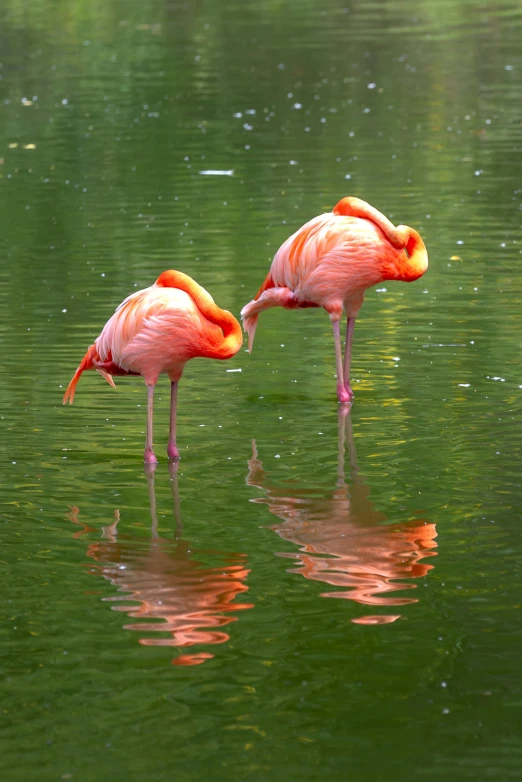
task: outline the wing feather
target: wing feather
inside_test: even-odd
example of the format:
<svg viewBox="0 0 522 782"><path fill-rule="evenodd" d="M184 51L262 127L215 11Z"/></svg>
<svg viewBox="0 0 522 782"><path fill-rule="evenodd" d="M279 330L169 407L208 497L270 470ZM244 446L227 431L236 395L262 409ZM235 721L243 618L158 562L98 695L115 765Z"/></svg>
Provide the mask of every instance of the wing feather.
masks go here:
<svg viewBox="0 0 522 782"><path fill-rule="evenodd" d="M103 329L96 342L97 350L102 361L113 361L120 365L120 359L139 334L142 333L164 316L177 320L190 316L197 319L196 307L190 296L182 290L152 286L146 289L136 292L128 297L121 303Z"/></svg>

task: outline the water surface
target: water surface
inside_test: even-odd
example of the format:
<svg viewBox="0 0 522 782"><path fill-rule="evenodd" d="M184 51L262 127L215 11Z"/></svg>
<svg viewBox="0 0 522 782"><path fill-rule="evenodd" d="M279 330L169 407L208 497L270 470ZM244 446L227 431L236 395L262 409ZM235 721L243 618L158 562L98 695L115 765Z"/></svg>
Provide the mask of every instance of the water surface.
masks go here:
<svg viewBox="0 0 522 782"><path fill-rule="evenodd" d="M520 666L521 522L521 297L522 10L517 2L440 1L203 3L71 3L7 0L0 11L0 206L2 217L0 284L2 515L2 715L0 735L2 779L151 780L291 780L519 779L522 759L516 724L522 697ZM159 382L156 409L157 470L143 471L146 392L140 378L119 378L114 392L94 373L82 378L73 408L62 408L61 395L83 353L121 299L172 267L192 275L235 315L255 293L279 244L310 217L330 208L346 193L367 199L395 222L417 227L429 248L430 271L415 284L386 283L368 292L355 332L353 374L356 401L348 418L339 417L335 395L335 364L329 320L322 311L271 311L261 316L252 357L244 349L230 362L192 361L179 387L180 462L177 472L167 464L168 381Z"/></svg>

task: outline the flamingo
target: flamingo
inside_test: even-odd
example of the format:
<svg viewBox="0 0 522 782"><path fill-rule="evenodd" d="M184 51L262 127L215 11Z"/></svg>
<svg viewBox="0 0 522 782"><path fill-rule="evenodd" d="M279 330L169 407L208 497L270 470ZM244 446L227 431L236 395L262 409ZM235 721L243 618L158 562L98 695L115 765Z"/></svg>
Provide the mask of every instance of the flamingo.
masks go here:
<svg viewBox="0 0 522 782"><path fill-rule="evenodd" d="M63 397L64 404L73 402L76 386L82 373L87 370L97 370L114 388L113 375L141 375L147 386L148 396L147 429L144 461L149 464L158 463L153 448L153 404L154 388L160 374L168 374L171 384L170 423L167 453L171 459L179 459L179 453L176 443L176 419L178 383L187 361L196 357L205 357L223 360L233 357L240 349L243 339L240 325L231 313L218 307L208 292L190 277L179 271L169 270L162 273L152 286L134 293L124 300L106 324L94 344L88 348Z"/></svg>
<svg viewBox="0 0 522 782"><path fill-rule="evenodd" d="M284 242L275 255L269 272L254 300L245 305L241 312L244 328L248 335L248 346L251 353L259 312L277 306L289 309L324 307L332 322L335 344L338 401L342 404L350 404L354 394L350 384L350 367L355 320L363 302L365 290L386 280L414 281L424 274L428 266L426 246L417 231L405 225L394 226L382 213L361 199L354 197L343 197L331 212L319 215L308 222ZM340 322L343 312L347 315L346 346L343 364L340 335Z"/></svg>

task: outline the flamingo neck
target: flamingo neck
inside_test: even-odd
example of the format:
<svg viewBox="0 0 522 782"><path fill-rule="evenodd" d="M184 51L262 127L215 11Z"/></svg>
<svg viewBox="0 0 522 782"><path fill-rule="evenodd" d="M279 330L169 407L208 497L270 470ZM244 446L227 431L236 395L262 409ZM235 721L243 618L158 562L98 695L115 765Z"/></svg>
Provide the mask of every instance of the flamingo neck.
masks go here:
<svg viewBox="0 0 522 782"><path fill-rule="evenodd" d="M155 286L162 287L177 288L187 293L192 299L202 315L210 322L220 327L223 333L223 339L213 347L211 357L221 359L228 359L237 353L243 342L242 330L236 318L229 312L218 307L209 293L189 276L181 272L173 270L169 270L162 273L156 281Z"/></svg>
<svg viewBox="0 0 522 782"><path fill-rule="evenodd" d="M345 197L332 209L335 215L350 216L369 220L378 226L392 246L397 250L402 251L384 279L397 279L403 281L414 281L424 274L428 267L428 258L426 248L423 241L418 232L408 226L402 225L395 227L383 214L366 202L355 197Z"/></svg>
<svg viewBox="0 0 522 782"><path fill-rule="evenodd" d="M398 229L383 214L366 202L361 199L354 197L345 197L338 202L332 211L336 215L354 217L369 220L378 226L382 231L390 243L397 249L402 249L404 246L403 236L398 234Z"/></svg>

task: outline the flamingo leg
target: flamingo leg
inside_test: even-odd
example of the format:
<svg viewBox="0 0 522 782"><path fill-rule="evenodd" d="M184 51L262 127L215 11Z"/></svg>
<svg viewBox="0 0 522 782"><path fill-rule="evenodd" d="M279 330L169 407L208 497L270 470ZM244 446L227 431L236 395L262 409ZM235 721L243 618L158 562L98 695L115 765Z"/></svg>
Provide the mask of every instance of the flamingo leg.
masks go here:
<svg viewBox="0 0 522 782"><path fill-rule="evenodd" d="M341 404L349 404L351 400L351 394L346 389L344 383L342 351L341 347L340 330L340 324L339 320L332 320L332 324L334 336L336 359L337 385L337 393L338 399Z"/></svg>
<svg viewBox="0 0 522 782"><path fill-rule="evenodd" d="M350 372L353 336L355 323L355 318L347 318L346 339L343 373L344 379L344 388L348 393L351 400L354 395L350 382Z"/></svg>
<svg viewBox="0 0 522 782"><path fill-rule="evenodd" d="M157 463L157 459L154 453L153 446L153 407L154 385L147 385L148 396L147 417L147 424L146 445L144 455L144 460L146 464L153 464Z"/></svg>
<svg viewBox="0 0 522 782"><path fill-rule="evenodd" d="M179 459L180 455L176 443L176 426L177 404L177 400L178 382L171 382L170 422L169 439L167 450L168 457L172 459Z"/></svg>

